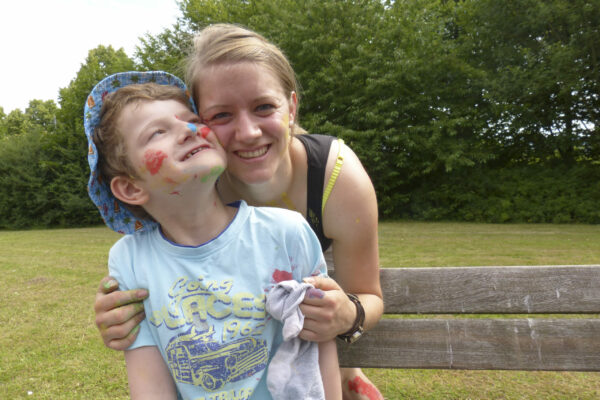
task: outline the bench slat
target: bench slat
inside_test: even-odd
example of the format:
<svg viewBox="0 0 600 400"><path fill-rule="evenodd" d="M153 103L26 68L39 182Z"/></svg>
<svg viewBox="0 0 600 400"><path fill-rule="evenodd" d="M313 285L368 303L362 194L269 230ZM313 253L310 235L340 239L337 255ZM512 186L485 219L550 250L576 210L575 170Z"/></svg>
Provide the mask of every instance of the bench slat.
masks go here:
<svg viewBox="0 0 600 400"><path fill-rule="evenodd" d="M514 313L600 313L600 265L587 266L538 266L516 267L458 267L414 268L391 268L381 269L381 283L384 296L385 312L389 314L414 313L434 314L487 313L495 314Z"/></svg>
<svg viewBox="0 0 600 400"><path fill-rule="evenodd" d="M484 369L594 371L600 371L600 319L486 319L460 318L456 319L384 319L372 330L366 333L359 341L352 345L338 343L340 366L382 368Z"/></svg>

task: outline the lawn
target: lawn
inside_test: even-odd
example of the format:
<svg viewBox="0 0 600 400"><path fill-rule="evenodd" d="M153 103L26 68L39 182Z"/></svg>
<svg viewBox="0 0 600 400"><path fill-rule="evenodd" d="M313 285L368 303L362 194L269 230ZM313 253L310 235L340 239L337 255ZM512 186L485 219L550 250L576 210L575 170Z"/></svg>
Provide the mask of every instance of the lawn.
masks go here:
<svg viewBox="0 0 600 400"><path fill-rule="evenodd" d="M105 348L95 327L92 307L98 281L106 272L107 251L119 235L103 227L81 229L25 231L0 231L0 327L0 399L127 399L126 376L122 354ZM508 225L396 222L380 223L380 243L381 263L383 267L484 265L523 265L600 264L600 226L574 225ZM600 399L600 373L578 373L486 371L395 370L374 369L366 371L388 399Z"/></svg>

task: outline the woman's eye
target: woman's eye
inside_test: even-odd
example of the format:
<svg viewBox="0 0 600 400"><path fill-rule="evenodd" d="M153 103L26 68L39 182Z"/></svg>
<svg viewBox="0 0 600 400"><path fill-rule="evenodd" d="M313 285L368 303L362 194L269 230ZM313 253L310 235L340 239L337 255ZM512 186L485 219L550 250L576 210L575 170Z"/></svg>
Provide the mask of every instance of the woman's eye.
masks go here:
<svg viewBox="0 0 600 400"><path fill-rule="evenodd" d="M260 104L256 109L257 112L268 112L276 108L275 107L275 106L271 104Z"/></svg>
<svg viewBox="0 0 600 400"><path fill-rule="evenodd" d="M215 114L212 119L223 119L228 117L229 115L229 113L223 112L221 113Z"/></svg>
<svg viewBox="0 0 600 400"><path fill-rule="evenodd" d="M219 124L220 122L221 124L227 122L231 116L231 114L227 112L221 112L215 114L208 118L203 121L206 124L215 123Z"/></svg>

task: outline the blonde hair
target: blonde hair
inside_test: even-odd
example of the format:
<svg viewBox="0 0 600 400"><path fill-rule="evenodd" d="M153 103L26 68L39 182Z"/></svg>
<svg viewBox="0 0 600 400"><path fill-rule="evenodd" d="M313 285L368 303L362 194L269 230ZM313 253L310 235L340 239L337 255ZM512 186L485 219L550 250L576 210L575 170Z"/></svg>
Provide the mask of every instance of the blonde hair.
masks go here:
<svg viewBox="0 0 600 400"><path fill-rule="evenodd" d="M181 88L170 85L162 85L154 83L131 84L105 96L100 113L100 121L94 131L93 140L98 152L98 168L99 178L109 184L114 177L121 176L127 176L133 178L139 178L136 170L129 160L125 142L125 136L128 132L123 132L119 129L118 122L124 108L129 104L165 100L174 100L181 103L191 110L191 106L185 93ZM126 205L137 218L153 218L140 206Z"/></svg>
<svg viewBox="0 0 600 400"><path fill-rule="evenodd" d="M188 57L185 77L187 86L191 91L192 97L198 105L201 94L198 87L195 83L199 82L203 77L204 71L209 67L221 64L233 64L243 62L249 62L257 64L271 71L278 79L285 95L288 99L294 91L299 96L298 85L294 71L288 60L280 49L258 33L233 24L214 24L203 29L194 37L192 51ZM298 117L297 114L292 129L292 134L305 132L297 125Z"/></svg>

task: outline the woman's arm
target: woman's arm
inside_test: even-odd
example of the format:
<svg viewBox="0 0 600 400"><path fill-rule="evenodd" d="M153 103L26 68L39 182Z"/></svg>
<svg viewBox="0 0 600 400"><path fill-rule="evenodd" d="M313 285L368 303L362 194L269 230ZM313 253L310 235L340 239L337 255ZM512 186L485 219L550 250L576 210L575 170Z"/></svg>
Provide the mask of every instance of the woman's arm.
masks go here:
<svg viewBox="0 0 600 400"><path fill-rule="evenodd" d="M96 296L94 307L96 316L95 321L104 342L107 347L116 350L124 350L130 346L136 339L138 330L137 328L139 324L145 317L143 304L142 301L148 297L148 291L143 289L124 291L118 291L118 283L114 278L107 276L101 280Z"/></svg>
<svg viewBox="0 0 600 400"><path fill-rule="evenodd" d="M328 340L351 329L356 317L356 307L343 292L357 294L364 308L366 317L363 329L368 330L378 322L383 312L383 302L379 279L378 229L378 216L376 196L372 183L357 157L351 149L344 145L342 152L344 162L339 175L323 213L324 234L333 240L333 253L336 282L330 279L316 278L313 284L325 292L325 296L321 299L316 298L306 299L301 308L306 318L303 332L300 334L303 339L317 341ZM328 168L337 154L337 146L332 146Z"/></svg>
<svg viewBox="0 0 600 400"><path fill-rule="evenodd" d="M130 398L134 400L140 399L147 400L177 399L176 388L174 382L166 365L157 347L153 346L146 346L130 350L125 351L125 356L130 392Z"/></svg>

